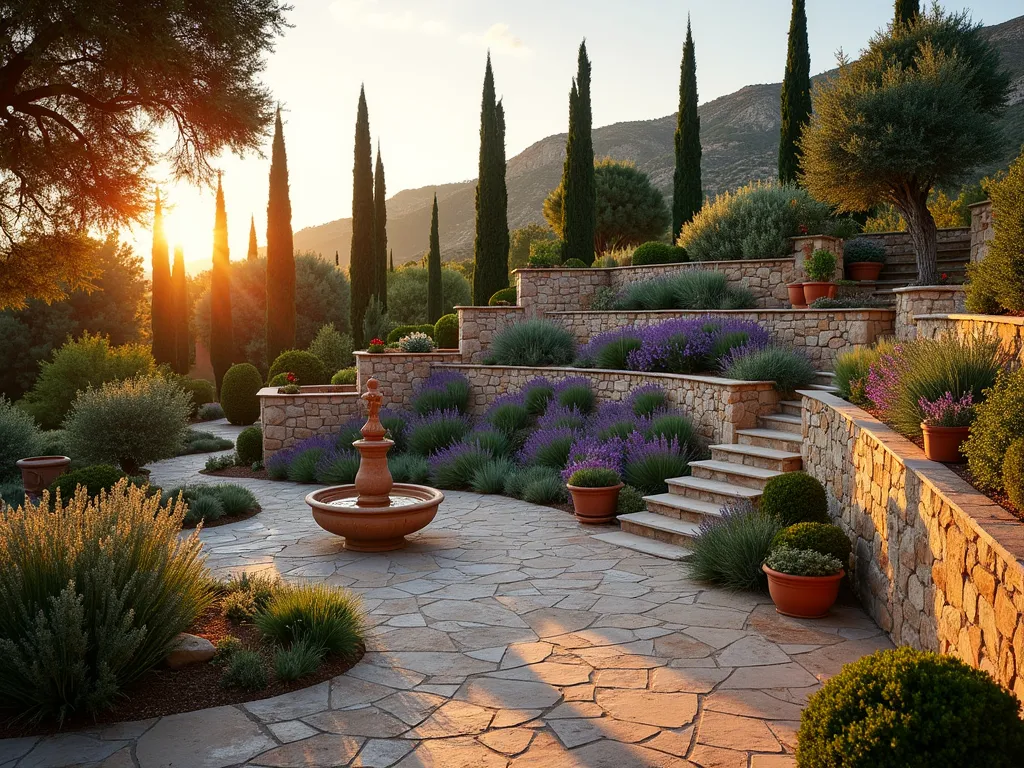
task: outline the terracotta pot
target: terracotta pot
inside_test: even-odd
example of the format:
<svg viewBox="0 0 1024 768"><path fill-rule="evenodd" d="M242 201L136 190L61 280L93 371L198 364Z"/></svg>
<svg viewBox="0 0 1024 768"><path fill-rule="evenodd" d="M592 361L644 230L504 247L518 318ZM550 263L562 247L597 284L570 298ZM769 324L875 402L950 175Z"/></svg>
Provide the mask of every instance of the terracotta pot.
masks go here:
<svg viewBox="0 0 1024 768"><path fill-rule="evenodd" d="M816 577L792 575L778 572L763 564L762 569L767 574L770 594L779 614L800 618L823 618L837 599L841 580L845 574L845 570L831 576Z"/></svg>
<svg viewBox="0 0 1024 768"><path fill-rule="evenodd" d="M583 487L568 485L567 487L571 494L575 513L579 522L586 524L597 524L608 523L614 519L619 491L625 485L621 482L614 486L604 487Z"/></svg>
<svg viewBox="0 0 1024 768"><path fill-rule="evenodd" d="M943 463L960 463L965 459L960 451L961 444L969 437L970 427L951 427L929 426L922 422L921 426L923 433L925 455L930 460Z"/></svg>
<svg viewBox="0 0 1024 768"><path fill-rule="evenodd" d="M884 265L879 262L853 262L845 265L847 279L857 281L876 281Z"/></svg>
<svg viewBox="0 0 1024 768"><path fill-rule="evenodd" d="M807 305L820 298L835 298L837 287L834 283L828 282L804 282L803 286L804 300Z"/></svg>
<svg viewBox="0 0 1024 768"><path fill-rule="evenodd" d="M21 459L16 462L16 466L21 470L24 489L26 494L31 497L36 498L60 476L66 472L72 459L65 456L39 456Z"/></svg>
<svg viewBox="0 0 1024 768"><path fill-rule="evenodd" d="M787 284L790 304L795 308L806 308L807 306L804 297L803 283Z"/></svg>

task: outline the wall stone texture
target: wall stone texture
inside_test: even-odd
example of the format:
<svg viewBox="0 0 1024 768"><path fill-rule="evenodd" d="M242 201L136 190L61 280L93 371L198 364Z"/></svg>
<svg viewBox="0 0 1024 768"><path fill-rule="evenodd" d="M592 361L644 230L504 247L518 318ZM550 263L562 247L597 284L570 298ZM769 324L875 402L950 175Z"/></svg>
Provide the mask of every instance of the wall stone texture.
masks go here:
<svg viewBox="0 0 1024 768"><path fill-rule="evenodd" d="M490 347L494 333L514 323L527 319L526 313L522 307L515 306L481 307L464 306L455 308L459 319L459 348L462 354L462 361L469 363L478 363L482 361Z"/></svg>
<svg viewBox="0 0 1024 768"><path fill-rule="evenodd" d="M991 241L995 234L993 222L991 201L987 200L969 206L971 213L970 244L970 262L975 263L980 261L987 256Z"/></svg>
<svg viewBox="0 0 1024 768"><path fill-rule="evenodd" d="M789 282L804 281L809 279L805 267L805 260L815 251L821 249L829 251L836 256L836 264L832 280L842 279L844 275L843 248L843 241L835 237L823 235L810 235L790 239L793 247L794 271L793 279Z"/></svg>
<svg viewBox="0 0 1024 768"><path fill-rule="evenodd" d="M319 386L302 388L301 393L294 395L279 394L277 387L265 387L258 392L263 433L264 461L275 453L311 436L338 432L340 425L352 417L364 413L359 393L350 385L343 387Z"/></svg>
<svg viewBox="0 0 1024 768"><path fill-rule="evenodd" d="M1024 366L1024 317L964 314L938 314L934 315L916 315L917 338L937 339L951 333L962 339L981 334L999 338L1002 350L1010 357L1010 367L1017 368Z"/></svg>
<svg viewBox="0 0 1024 768"><path fill-rule="evenodd" d="M460 362L462 358L459 352L408 353L398 352L376 353L356 352L357 386L359 392L364 392L369 378L374 377L380 382L379 390L383 397L383 406L404 409L409 407L415 391L431 373L432 366L442 363Z"/></svg>
<svg viewBox="0 0 1024 768"><path fill-rule="evenodd" d="M918 447L860 409L829 394L803 394L804 435L803 468L823 482L834 504L834 519L854 542L851 581L865 609L897 644L951 654L988 673L1024 701L1024 551L1024 527L1014 516L975 490L947 467L927 460Z"/></svg>
<svg viewBox="0 0 1024 768"><path fill-rule="evenodd" d="M939 286L913 286L895 289L896 305L895 332L898 339L909 340L917 338L916 317L922 315L946 314L964 311L965 302L965 288L961 285L941 285Z"/></svg>

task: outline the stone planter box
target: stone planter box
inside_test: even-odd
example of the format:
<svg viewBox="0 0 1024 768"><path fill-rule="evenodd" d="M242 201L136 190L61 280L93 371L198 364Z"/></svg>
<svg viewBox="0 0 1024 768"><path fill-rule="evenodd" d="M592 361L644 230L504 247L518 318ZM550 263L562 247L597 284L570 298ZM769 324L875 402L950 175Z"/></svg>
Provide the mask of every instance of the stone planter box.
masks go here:
<svg viewBox="0 0 1024 768"><path fill-rule="evenodd" d="M265 387L258 392L263 433L264 461L277 452L313 435L336 432L346 420L362 413L362 403L356 387L349 385L302 386L300 393L291 395L278 393L278 387Z"/></svg>
<svg viewBox="0 0 1024 768"><path fill-rule="evenodd" d="M980 333L994 336L1000 339L1001 348L1011 357L1010 367L1017 368L1024 365L1024 317L966 314L916 315L917 338L938 339L944 335L951 333L961 338L968 338Z"/></svg>
<svg viewBox="0 0 1024 768"><path fill-rule="evenodd" d="M910 340L917 338L916 317L924 315L943 314L963 311L965 303L965 288L961 285L939 285L937 286L911 286L892 290L896 300L896 313L895 329L897 339Z"/></svg>

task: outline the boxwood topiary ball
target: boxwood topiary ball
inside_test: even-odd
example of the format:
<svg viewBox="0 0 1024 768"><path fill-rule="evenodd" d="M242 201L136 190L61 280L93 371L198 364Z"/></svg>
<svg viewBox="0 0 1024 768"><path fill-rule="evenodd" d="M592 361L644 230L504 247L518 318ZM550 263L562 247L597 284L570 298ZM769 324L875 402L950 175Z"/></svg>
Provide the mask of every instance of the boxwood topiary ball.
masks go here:
<svg viewBox="0 0 1024 768"><path fill-rule="evenodd" d="M226 418L233 425L248 425L254 423L260 416L260 406L257 394L262 387L263 381L259 371L249 363L232 365L225 374L221 385L220 402Z"/></svg>
<svg viewBox="0 0 1024 768"><path fill-rule="evenodd" d="M844 531L836 525L813 522L802 522L783 528L772 541L772 550L785 546L794 549L811 550L837 558L843 565L848 568L852 545Z"/></svg>
<svg viewBox="0 0 1024 768"><path fill-rule="evenodd" d="M438 319L435 325L433 337L436 345L439 349L457 349L459 346L459 323L457 314L447 314Z"/></svg>
<svg viewBox="0 0 1024 768"><path fill-rule="evenodd" d="M243 430L236 439L235 449L240 463L244 465L250 465L263 460L263 436L261 428L257 426L250 426Z"/></svg>
<svg viewBox="0 0 1024 768"><path fill-rule="evenodd" d="M760 509L763 513L773 515L786 526L804 522L830 523L825 489L819 481L805 472L790 472L773 477L766 482L759 504Z"/></svg>
<svg viewBox="0 0 1024 768"><path fill-rule="evenodd" d="M1019 717L1020 703L982 671L974 669L953 657L903 647L878 652L847 665L812 696L802 715L798 738L797 763L802 768L936 768L940 766L984 766L988 768L1019 766L1024 746L1024 724Z"/></svg>
<svg viewBox="0 0 1024 768"><path fill-rule="evenodd" d="M328 375L321 360L310 352L299 350L288 350L280 354L273 363L269 372L268 380L272 380L276 375L292 373L297 377L299 386L322 385L328 383Z"/></svg>

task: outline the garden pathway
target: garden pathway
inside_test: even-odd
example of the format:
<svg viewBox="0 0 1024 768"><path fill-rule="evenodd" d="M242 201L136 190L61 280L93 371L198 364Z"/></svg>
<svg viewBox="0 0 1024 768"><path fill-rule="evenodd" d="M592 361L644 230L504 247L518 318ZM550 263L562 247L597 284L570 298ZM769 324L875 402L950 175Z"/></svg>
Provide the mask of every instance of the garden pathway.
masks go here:
<svg viewBox="0 0 1024 768"><path fill-rule="evenodd" d="M729 592L689 581L681 565L604 543L592 536L608 527L582 528L566 512L500 497L449 491L436 519L401 552L354 554L316 526L302 498L312 487L272 481L239 480L258 495L264 511L252 519L202 532L210 567L220 576L236 570L275 571L287 579L311 579L350 588L362 596L371 626L365 658L344 676L277 698L43 738L0 741L0 768L85 765L109 768L192 768L324 766L483 768L629 768L636 767L781 768L795 765L792 755L801 705L840 665L892 644L856 605L838 605L827 620L799 621L778 616L767 597ZM207 456L180 457L154 465L152 479L160 485L217 480L197 474ZM214 425L214 431L233 434L231 427Z"/></svg>

